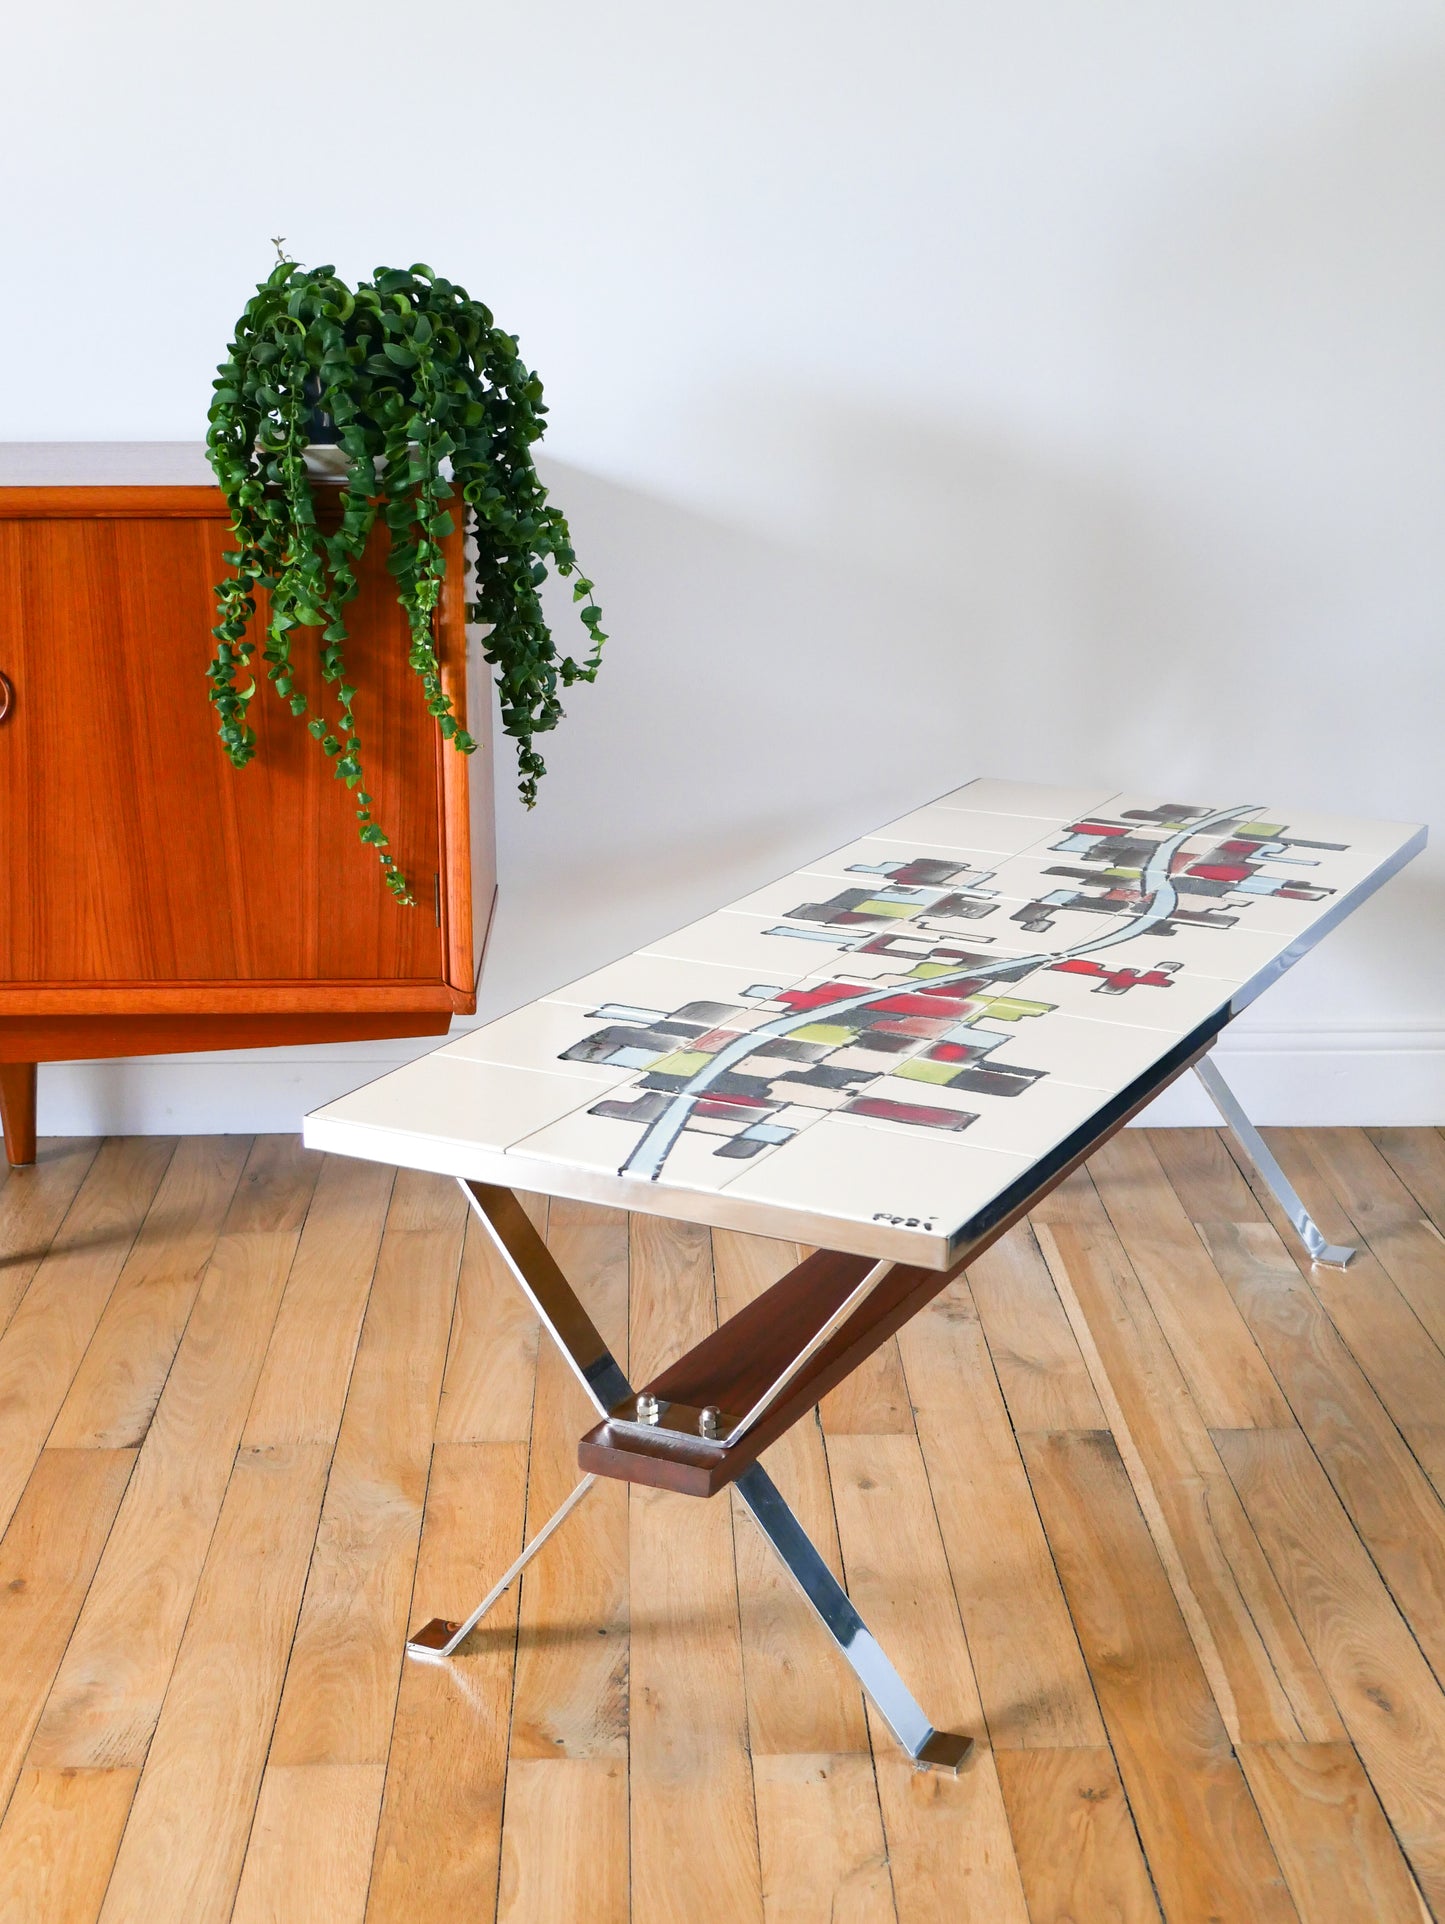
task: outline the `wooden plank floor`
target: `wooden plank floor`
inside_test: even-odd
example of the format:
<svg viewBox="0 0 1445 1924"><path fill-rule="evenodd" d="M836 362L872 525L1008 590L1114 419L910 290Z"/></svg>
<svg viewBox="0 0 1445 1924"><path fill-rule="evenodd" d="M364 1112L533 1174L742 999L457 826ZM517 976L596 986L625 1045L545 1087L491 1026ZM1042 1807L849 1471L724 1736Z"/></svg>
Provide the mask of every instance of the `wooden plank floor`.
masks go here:
<svg viewBox="0 0 1445 1924"><path fill-rule="evenodd" d="M602 1482L449 1667L404 1663L407 1626L465 1612L572 1486L585 1404L447 1181L310 1155L289 1138L48 1142L38 1165L0 1178L0 1924L570 1924L1128 1924L1445 1922L1445 1141L1437 1130L1267 1132L1328 1237L1361 1248L1347 1272L1310 1269L1269 1195L1216 1131L1125 1132L767 1454L768 1468L935 1721L979 1740L958 1780L909 1768L734 1497L705 1502ZM758 1293L798 1258L793 1246L533 1198L527 1204L618 1355L642 1378Z"/></svg>

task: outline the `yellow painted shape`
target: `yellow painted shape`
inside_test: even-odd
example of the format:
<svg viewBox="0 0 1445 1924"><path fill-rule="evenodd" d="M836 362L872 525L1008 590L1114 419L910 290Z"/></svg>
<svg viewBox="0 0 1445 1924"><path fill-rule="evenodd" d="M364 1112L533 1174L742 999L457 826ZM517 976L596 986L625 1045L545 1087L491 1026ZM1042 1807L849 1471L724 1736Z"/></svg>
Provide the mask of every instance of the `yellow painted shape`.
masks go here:
<svg viewBox="0 0 1445 1924"><path fill-rule="evenodd" d="M650 1072L670 1075L691 1076L707 1065L713 1059L709 1053L696 1051L679 1051L660 1058L650 1065Z"/></svg>
<svg viewBox="0 0 1445 1924"><path fill-rule="evenodd" d="M903 1062L891 1073L895 1077L935 1084L947 1084L958 1074L964 1065L956 1062L939 1062L920 1057Z"/></svg>
<svg viewBox="0 0 1445 1924"><path fill-rule="evenodd" d="M1005 996L986 996L979 998L987 1004L988 1019L1012 1022L1041 1015L1051 1011L1054 1005Z"/></svg>
<svg viewBox="0 0 1445 1924"><path fill-rule="evenodd" d="M916 980L928 980L936 977L959 973L959 965L955 963L940 964L923 962L916 965L908 972L908 978Z"/></svg>

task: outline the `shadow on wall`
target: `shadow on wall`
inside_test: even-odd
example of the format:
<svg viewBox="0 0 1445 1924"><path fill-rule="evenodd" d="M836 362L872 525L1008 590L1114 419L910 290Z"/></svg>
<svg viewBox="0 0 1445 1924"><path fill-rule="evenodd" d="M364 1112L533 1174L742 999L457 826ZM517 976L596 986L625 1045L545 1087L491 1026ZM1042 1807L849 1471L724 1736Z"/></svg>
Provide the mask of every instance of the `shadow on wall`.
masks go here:
<svg viewBox="0 0 1445 1924"><path fill-rule="evenodd" d="M872 442L833 418L833 444L877 494L831 524L842 532L833 554L800 539L789 545L553 462L548 473L601 593L612 640L599 683L570 691L537 809L529 816L510 800L510 747L498 753L501 898L478 1019L486 1019L653 938L980 773L1056 782L1118 781L1183 798L1295 799L1316 809L1390 813L1380 769L1351 772L1348 745L1301 740L1288 697L1258 701L1246 583L1188 550L1167 522L1113 488L983 447L967 455L921 430ZM1443 922L1438 892L1420 869L1368 915L1398 923L1407 889L1432 927ZM561 596L551 609L559 638L569 633L570 609ZM1361 706L1338 687L1342 735Z"/></svg>
<svg viewBox="0 0 1445 1924"><path fill-rule="evenodd" d="M1102 491L1012 464L999 449L968 457L928 437L863 452L863 434L840 432L839 443L868 475L878 510L832 554L719 521L553 461L545 473L598 587L611 640L599 682L566 695L567 720L543 747L550 767L533 814L509 802L510 746L498 750L501 905L484 988L487 1013L497 1012L639 944L982 772L1067 781L1096 775L1124 754L1069 728L1080 707L1078 619L1063 616L1082 602L1076 570L1089 568L1109 510ZM1134 718L1142 733L1148 707L1167 715L1184 694L1161 673ZM575 630L565 591L548 608L559 640ZM926 487L932 522L914 514L910 490Z"/></svg>
<svg viewBox="0 0 1445 1924"><path fill-rule="evenodd" d="M1284 798L1306 808L1445 823L1445 777L1436 746L1442 689L1440 513L1445 371L1437 346L1445 311L1445 118L1438 52L1360 74L1327 114L1292 120L1284 109L1255 147L1180 142L1117 233L1077 325L1090 330L1087 391L1054 410L1041 401L978 403L979 371L963 370L928 416L859 400L858 390L767 376L702 395L679 431L713 452L703 511L553 461L545 466L599 587L613 640L601 682L572 692L535 816L506 806L508 749L499 754L503 901L484 994L492 1014L627 949L979 772L1052 781L1119 780L1179 797ZM1445 1023L1438 990L1445 937L1445 866L1435 849L1269 1001L1272 1019Z"/></svg>

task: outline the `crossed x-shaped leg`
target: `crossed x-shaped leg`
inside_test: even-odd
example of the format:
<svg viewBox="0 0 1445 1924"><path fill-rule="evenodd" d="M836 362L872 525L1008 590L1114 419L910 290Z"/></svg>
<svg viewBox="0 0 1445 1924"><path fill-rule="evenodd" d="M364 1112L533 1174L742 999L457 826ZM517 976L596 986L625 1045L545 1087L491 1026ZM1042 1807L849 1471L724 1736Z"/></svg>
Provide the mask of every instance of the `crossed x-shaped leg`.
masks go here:
<svg viewBox="0 0 1445 1924"><path fill-rule="evenodd" d="M638 1398L549 1251L510 1192L465 1180L460 1185L517 1282L573 1370L600 1419L618 1428L666 1434L669 1418L693 1449L724 1428L720 1413L663 1406L654 1417L638 1416ZM739 1495L900 1744L919 1765L956 1772L973 1746L970 1738L935 1729L760 1463L755 1461L734 1479ZM449 1658L593 1486L597 1473L588 1473L530 1541L469 1617L459 1623L438 1619L425 1624L407 1643L408 1655L433 1662ZM739 1432L731 1423L717 1439L719 1449ZM891 1266L870 1267L865 1281Z"/></svg>
<svg viewBox="0 0 1445 1924"><path fill-rule="evenodd" d="M669 1460L686 1475L671 1486L710 1496L731 1482L896 1738L917 1764L956 1772L972 1747L971 1738L935 1730L756 1457L756 1449L799 1416L813 1394L805 1370L841 1350L840 1374L854 1366L860 1349L847 1350L850 1333L864 1325L860 1341L871 1347L946 1280L946 1273L910 1271L891 1263L822 1254L799 1267L788 1283L821 1262L828 1274L815 1273L808 1286L819 1309L798 1333L796 1347L740 1400L741 1415L665 1393L660 1379L651 1392L636 1393L516 1198L508 1190L463 1179L460 1186L513 1276L575 1373L602 1426L582 1439L580 1454L594 1465L465 1621L432 1620L408 1641L410 1656L436 1662L450 1657L592 1487L598 1473L665 1484ZM1190 1063L1207 1092L1282 1206L1312 1260L1343 1267L1355 1251L1328 1243L1214 1064L1202 1054ZM1066 1172L1061 1164L1039 1178L1040 1195ZM1029 1197L994 1228L998 1234L1035 1198ZM682 1372L709 1347L706 1341L681 1361ZM730 1451L744 1467L726 1464Z"/></svg>

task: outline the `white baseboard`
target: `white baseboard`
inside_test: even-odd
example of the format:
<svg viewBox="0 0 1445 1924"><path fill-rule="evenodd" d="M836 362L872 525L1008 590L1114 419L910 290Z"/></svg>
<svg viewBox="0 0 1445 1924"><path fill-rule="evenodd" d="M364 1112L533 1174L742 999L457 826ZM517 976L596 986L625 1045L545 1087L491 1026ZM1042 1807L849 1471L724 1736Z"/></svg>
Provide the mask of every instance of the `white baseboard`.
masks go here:
<svg viewBox="0 0 1445 1924"><path fill-rule="evenodd" d="M1220 1067L1253 1120L1262 1126L1435 1125L1445 1122L1445 1029L1424 1026L1334 1029L1311 1026L1232 1028L1216 1050ZM1142 1127L1218 1125L1219 1118L1196 1079L1186 1075L1162 1094L1138 1119Z"/></svg>
<svg viewBox="0 0 1445 1924"><path fill-rule="evenodd" d="M242 1133L296 1130L303 1113L425 1052L434 1042L402 1041L46 1065L39 1072L39 1126L42 1134ZM1445 1029L1423 1024L1385 1028L1237 1027L1219 1044L1219 1063L1251 1115L1261 1125L1413 1125L1445 1123ZM1216 1123L1218 1119L1194 1078L1185 1076L1139 1118L1148 1126L1195 1126Z"/></svg>

